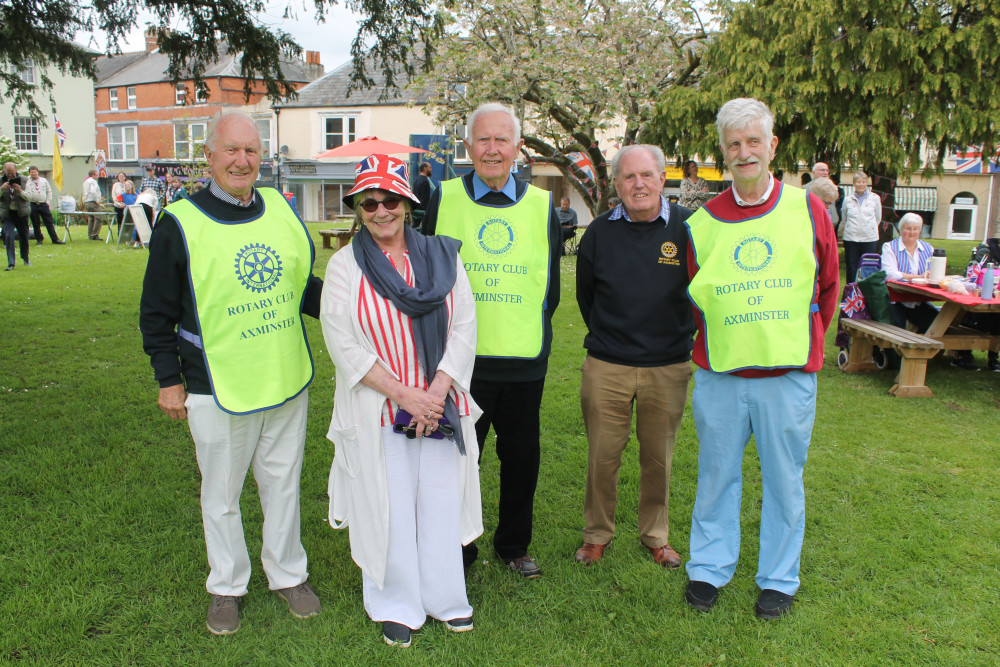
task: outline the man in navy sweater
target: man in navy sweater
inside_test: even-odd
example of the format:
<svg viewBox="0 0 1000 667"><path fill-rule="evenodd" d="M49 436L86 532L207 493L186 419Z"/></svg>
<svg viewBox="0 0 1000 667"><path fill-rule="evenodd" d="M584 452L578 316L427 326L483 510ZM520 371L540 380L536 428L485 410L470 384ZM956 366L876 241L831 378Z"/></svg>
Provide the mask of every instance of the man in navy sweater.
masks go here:
<svg viewBox="0 0 1000 667"><path fill-rule="evenodd" d="M672 453L686 403L694 323L687 295L687 232L683 223L692 212L666 201L661 194L664 181L664 155L656 145L633 145L620 150L611 161L612 173L621 204L593 220L580 242L577 269L577 300L589 332L583 343L589 352L582 369L581 403L589 447L584 518L583 546L576 552L576 560L587 565L599 560L614 535L618 472L631 427L633 403L636 411L641 472L638 517L640 539L656 563L675 570L681 559L668 542L668 502Z"/></svg>

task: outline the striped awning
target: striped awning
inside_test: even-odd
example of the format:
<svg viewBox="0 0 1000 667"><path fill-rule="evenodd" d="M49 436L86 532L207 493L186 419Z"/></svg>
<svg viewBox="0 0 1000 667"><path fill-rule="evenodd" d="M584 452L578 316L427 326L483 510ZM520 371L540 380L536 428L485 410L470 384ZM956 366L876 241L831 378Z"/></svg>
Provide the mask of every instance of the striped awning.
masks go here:
<svg viewBox="0 0 1000 667"><path fill-rule="evenodd" d="M896 187L895 192L895 203L894 208L898 211L911 211L936 212L938 207L937 194L937 189L934 187Z"/></svg>

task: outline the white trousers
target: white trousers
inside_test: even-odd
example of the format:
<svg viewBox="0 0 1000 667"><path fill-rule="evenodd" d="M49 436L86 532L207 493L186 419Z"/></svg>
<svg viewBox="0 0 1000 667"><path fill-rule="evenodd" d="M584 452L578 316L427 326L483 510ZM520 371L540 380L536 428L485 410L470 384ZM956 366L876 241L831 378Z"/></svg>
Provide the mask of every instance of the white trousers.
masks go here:
<svg viewBox="0 0 1000 667"><path fill-rule="evenodd" d="M366 611L373 622L393 621L418 630L429 616L442 621L471 617L473 612L467 598L462 560L458 482L458 448L453 440L409 439L387 427L382 428L382 442L385 456L389 506L389 541L384 585L381 590L367 575L363 575L363 598Z"/></svg>
<svg viewBox="0 0 1000 667"><path fill-rule="evenodd" d="M206 585L208 592L216 595L243 596L247 591L251 568L245 541L239 502L248 468L252 465L263 513L263 541L261 560L271 591L295 586L307 580L307 557L300 540L299 482L303 457L308 397L304 390L298 397L277 408L240 416L229 414L219 408L211 395L189 394L186 403L189 425L196 447L197 458L202 477L201 498L202 515L210 573Z"/></svg>

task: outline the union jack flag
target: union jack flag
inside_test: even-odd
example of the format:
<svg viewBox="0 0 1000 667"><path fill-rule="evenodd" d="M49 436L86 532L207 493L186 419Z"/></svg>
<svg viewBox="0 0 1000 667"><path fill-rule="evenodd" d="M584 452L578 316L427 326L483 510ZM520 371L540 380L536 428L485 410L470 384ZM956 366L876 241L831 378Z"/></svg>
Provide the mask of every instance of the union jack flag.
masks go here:
<svg viewBox="0 0 1000 667"><path fill-rule="evenodd" d="M971 262L967 268L966 280L970 282L974 282L978 284L983 271L983 266L977 262Z"/></svg>
<svg viewBox="0 0 1000 667"><path fill-rule="evenodd" d="M411 199L415 199L409 187L406 163L399 159L384 155L376 154L367 157L360 161L355 169L356 177L355 184L349 195L371 189L379 189L393 192Z"/></svg>
<svg viewBox="0 0 1000 667"><path fill-rule="evenodd" d="M55 114L53 114L55 125L55 131L58 138L60 147L63 147L65 142L67 139L67 135L60 122Z"/></svg>
<svg viewBox="0 0 1000 667"><path fill-rule="evenodd" d="M860 290L856 285L850 284L845 289L844 300L840 305L842 312L850 318L855 319L866 319L867 313L864 298Z"/></svg>
<svg viewBox="0 0 1000 667"><path fill-rule="evenodd" d="M955 169L956 173L969 173L973 174L984 173L996 173L1000 172L1000 145L992 157L988 153L984 156L983 151L981 146L971 146L962 151L958 151L956 155L956 165Z"/></svg>
<svg viewBox="0 0 1000 667"><path fill-rule="evenodd" d="M571 152L566 155L576 167L586 175L592 182L595 181L596 174L592 162L588 156L581 152Z"/></svg>

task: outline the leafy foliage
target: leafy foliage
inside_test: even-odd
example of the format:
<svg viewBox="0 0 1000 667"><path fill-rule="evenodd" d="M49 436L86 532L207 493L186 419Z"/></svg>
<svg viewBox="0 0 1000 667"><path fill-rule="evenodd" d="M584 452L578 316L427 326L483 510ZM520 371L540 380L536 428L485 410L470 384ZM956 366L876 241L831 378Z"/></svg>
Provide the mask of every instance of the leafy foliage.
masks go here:
<svg viewBox="0 0 1000 667"><path fill-rule="evenodd" d="M704 75L697 90L676 87L663 91L649 138L678 154L718 155L714 117L721 104L734 97L755 97L767 103L776 114L775 133L780 139L775 165L793 169L798 161L824 160L832 164L874 165L880 173L909 175L923 167L939 173L948 150L971 145L996 145L1000 124L997 103L1000 98L1000 3L996 0L878 0L860 3L843 0L755 0L748 2L722 1L722 32L704 53Z"/></svg>
<svg viewBox="0 0 1000 667"><path fill-rule="evenodd" d="M51 90L52 82L44 73L50 65L67 74L97 78L92 51L71 41L75 34L102 30L108 38L102 48L106 54L120 53L121 42L137 24L140 6L155 15L153 27L161 52L169 56L168 73L175 83L183 78L193 78L197 87L203 88L204 65L216 59L223 45L242 54L240 65L247 100L255 79L263 80L269 100L294 97L295 91L280 69L280 61L300 57L302 50L287 32L262 25L255 16L265 8L264 0L143 0L137 4L120 0L84 0L78 3L61 0L0 0L0 82L15 107L24 105L36 119L43 113L32 96L33 88L4 66L34 61L42 90ZM405 58L413 45L440 34L441 23L432 5L421 0L347 0L348 6L366 15L352 46L356 86L372 86L372 80L364 74L363 56L369 48L375 61L385 71L389 85L393 84L393 65L412 73L413 65ZM313 0L316 21L323 23L326 10L338 0ZM290 3L285 13L292 13Z"/></svg>
<svg viewBox="0 0 1000 667"><path fill-rule="evenodd" d="M0 135L0 167L8 162L12 162L17 168L19 172L24 170L28 164L28 157L26 153L18 149L14 141L10 138L6 136Z"/></svg>
<svg viewBox="0 0 1000 667"><path fill-rule="evenodd" d="M576 0L458 0L448 7L449 32L437 45L437 64L420 83L429 84L437 91L425 108L444 126L459 124L482 102L499 100L512 105L522 120L525 144L533 161L555 165L574 185L594 215L606 208L613 185L599 142L633 143L647 122L662 91L695 84L706 32L697 13L688 3L678 0L635 0L583 2ZM572 165L566 153L584 151L595 167L596 184Z"/></svg>

